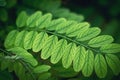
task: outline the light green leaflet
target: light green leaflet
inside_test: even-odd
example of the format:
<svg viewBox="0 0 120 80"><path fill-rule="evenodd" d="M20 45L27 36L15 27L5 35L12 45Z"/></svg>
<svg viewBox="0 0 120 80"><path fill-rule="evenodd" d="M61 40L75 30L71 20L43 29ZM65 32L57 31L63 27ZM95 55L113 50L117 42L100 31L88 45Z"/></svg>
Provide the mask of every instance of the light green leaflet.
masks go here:
<svg viewBox="0 0 120 80"><path fill-rule="evenodd" d="M49 13L44 15L36 21L36 26L38 26L40 28L44 28L48 26L49 25L52 18L52 15Z"/></svg>
<svg viewBox="0 0 120 80"><path fill-rule="evenodd" d="M51 56L51 63L56 64L54 63L58 63L58 62L62 57L64 53L63 54L65 47L66 49L67 43L68 42L64 39L62 39L58 42L57 42Z"/></svg>
<svg viewBox="0 0 120 80"><path fill-rule="evenodd" d="M68 44L64 50L64 54L62 58L62 61L63 67L67 68L70 67L71 64L73 59L76 52L76 45L73 43L69 43L71 44Z"/></svg>
<svg viewBox="0 0 120 80"><path fill-rule="evenodd" d="M85 31L81 32L83 33L78 35L80 36L77 36L77 40L81 41L85 41L95 37L100 34L101 30L99 28L95 27L94 28L90 28Z"/></svg>
<svg viewBox="0 0 120 80"><path fill-rule="evenodd" d="M45 43L46 39L47 41L48 35L46 32L41 32L38 34L37 35L34 40L33 43L33 44L32 48L34 52L36 52L40 51L43 47Z"/></svg>
<svg viewBox="0 0 120 80"><path fill-rule="evenodd" d="M38 19L41 18L42 14L40 11L37 11L37 12L31 15L27 20L27 26L32 27L36 27L36 21L40 20Z"/></svg>
<svg viewBox="0 0 120 80"><path fill-rule="evenodd" d="M33 42L38 33L35 31L31 31L27 33L24 40L24 48L27 49L31 49L33 44Z"/></svg>
<svg viewBox="0 0 120 80"><path fill-rule="evenodd" d="M104 78L106 76L107 72L107 66L104 56L103 58L103 54L102 56L99 52L95 57L95 63L94 61L95 71L96 73L99 78Z"/></svg>
<svg viewBox="0 0 120 80"><path fill-rule="evenodd" d="M74 21L64 21L64 23L62 23L63 25L56 27L56 31L59 33L66 33L66 29L67 31L70 27L75 26L76 22Z"/></svg>
<svg viewBox="0 0 120 80"><path fill-rule="evenodd" d="M85 62L82 69L82 72L85 77L89 77L92 73L93 72L94 60L94 55L92 51L90 50L88 50L85 56Z"/></svg>
<svg viewBox="0 0 120 80"><path fill-rule="evenodd" d="M105 55L106 59L106 60L109 66L112 70L115 75L118 75L120 72L120 61L118 57L116 55L112 54L107 54Z"/></svg>
<svg viewBox="0 0 120 80"><path fill-rule="evenodd" d="M73 25L66 30L64 31L66 31L66 35L70 37L74 37L79 35L84 31L86 31L89 27L90 25L86 22L82 22L78 24L76 22L76 25L74 21L74 25ZM63 28L63 30L64 30L64 29Z"/></svg>
<svg viewBox="0 0 120 80"><path fill-rule="evenodd" d="M88 44L90 45L88 46L95 47L99 47L103 45L112 43L113 41L113 40L112 36L106 35L103 35L96 37L90 40Z"/></svg>
<svg viewBox="0 0 120 80"><path fill-rule="evenodd" d="M86 51L84 47L80 46L79 46L76 51L76 53L73 60L73 67L76 72L79 72L82 68L84 64L85 60Z"/></svg>
<svg viewBox="0 0 120 80"><path fill-rule="evenodd" d="M29 32L24 30L20 32L19 32L16 37L15 42L15 46L19 47L17 46L22 47L24 46L24 41L25 35Z"/></svg>
<svg viewBox="0 0 120 80"><path fill-rule="evenodd" d="M28 16L26 12L24 11L22 11L19 15L16 21L17 28L18 27L22 27L26 26L26 22L28 18Z"/></svg>
<svg viewBox="0 0 120 80"><path fill-rule="evenodd" d="M56 43L58 40L57 36L52 35L52 36L49 37L46 41L41 53L41 57L42 59L46 59L50 57L52 52L54 48Z"/></svg>
<svg viewBox="0 0 120 80"><path fill-rule="evenodd" d="M33 72L34 70L34 73L40 73L47 72L51 67L48 65L39 65L41 66L36 66L38 67L34 68Z"/></svg>
<svg viewBox="0 0 120 80"><path fill-rule="evenodd" d="M12 53L17 55L25 61L29 63L33 66L35 66L39 63L35 60L37 59L34 59L34 57L24 49L19 47L16 47L14 48L9 49L7 50L12 52Z"/></svg>
<svg viewBox="0 0 120 80"><path fill-rule="evenodd" d="M107 53L116 53L120 52L120 44L112 43L111 44L107 44L102 46L100 49L102 52Z"/></svg>
<svg viewBox="0 0 120 80"><path fill-rule="evenodd" d="M15 43L16 36L18 33L18 31L16 30L14 30L10 32L7 37L5 41L4 45L6 48L10 48L14 46L14 41Z"/></svg>
<svg viewBox="0 0 120 80"><path fill-rule="evenodd" d="M65 25L66 23L65 24L66 20L67 19L61 18L60 19L52 20L50 24L49 25L48 27L47 25L47 30L55 30L55 29Z"/></svg>

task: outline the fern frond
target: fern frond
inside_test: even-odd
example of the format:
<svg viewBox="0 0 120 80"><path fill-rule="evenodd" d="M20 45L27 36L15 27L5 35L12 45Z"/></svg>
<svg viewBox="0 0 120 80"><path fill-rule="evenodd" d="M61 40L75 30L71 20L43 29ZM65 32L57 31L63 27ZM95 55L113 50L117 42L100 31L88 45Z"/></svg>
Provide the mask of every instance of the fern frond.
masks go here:
<svg viewBox="0 0 120 80"><path fill-rule="evenodd" d="M120 64L119 60L117 56L116 57L112 56L108 57L108 53L116 53L120 52L120 44L113 43L112 44L113 40L112 36L108 35L99 35L101 31L98 27L94 27L90 28L90 24L86 22L83 22L79 23L75 21L67 21L66 19L62 18L52 20L52 15L48 13L49 14L42 15L42 12L38 11L37 12L28 17L29 18L25 21L26 23L25 25L25 23L18 19L23 19L19 15L17 20L21 22L15 22L18 24L22 24L24 23L24 25L20 26L20 29L24 28L23 29L25 30L14 30L9 33L6 39L5 43L5 47L8 49L14 47L21 47L27 50L32 48L33 52L40 52L41 50L41 58L43 59L47 59L51 56L50 60L52 64L58 63L61 59L64 68L69 68L72 64L73 62L73 69L77 72L82 71L83 75L89 77L92 73L94 69L98 77L102 78L106 76L107 72L107 63L115 74L119 74L120 73L115 71L118 65L115 63L114 64L115 68L111 68L112 65L113 67L112 61L113 63L116 59L119 63L118 62L119 66ZM13 41L11 44L11 40ZM104 56L106 56L106 60L105 58ZM113 59L113 60L111 59L112 57ZM120 71L119 67L118 68Z"/></svg>

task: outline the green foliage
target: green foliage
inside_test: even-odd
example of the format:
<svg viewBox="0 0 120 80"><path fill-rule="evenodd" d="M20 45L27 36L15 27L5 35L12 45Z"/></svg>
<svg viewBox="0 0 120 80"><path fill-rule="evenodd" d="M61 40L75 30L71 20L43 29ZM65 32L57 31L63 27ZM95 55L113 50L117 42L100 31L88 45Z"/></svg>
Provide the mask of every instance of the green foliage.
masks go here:
<svg viewBox="0 0 120 80"><path fill-rule="evenodd" d="M70 0L67 3L67 0L33 0L35 1L29 0L0 0L0 21L3 23L0 23L0 76L0 80L14 80L94 80L113 80L112 77L119 77L120 71L120 54L119 56L120 48L120 44L115 43L117 40L119 43L119 27L118 29L119 22L115 19L111 21L106 25L104 17L99 14L96 15L97 11L96 9L88 5L88 7L84 9L84 7L80 8L76 5L72 6L73 5L68 5ZM108 5L109 11L111 16L117 16L119 9L114 10L119 6L117 5L113 6L109 6L108 0L98 0L99 4L104 6ZM78 14L80 10L85 16L91 18L86 21L92 22L92 26L90 23L84 21L84 16ZM103 27L99 28L95 25L101 25L101 23ZM69 9L65 8L68 7ZM5 38L6 35L6 40ZM82 5L82 1L81 2Z"/></svg>
<svg viewBox="0 0 120 80"><path fill-rule="evenodd" d="M62 64L64 68L68 68L72 65L73 65L73 69L77 72L82 71L83 75L87 77L91 76L93 72L94 68L96 73L99 78L103 78L106 76L107 72L107 64L109 64L109 65L112 70L115 75L119 73L120 72L115 72L115 68L120 64L114 64L114 68L111 67L112 66L113 66L110 58L108 57L107 56L108 54L106 53L116 53L120 52L120 45L115 43L111 43L113 42L113 38L109 35L99 35L101 31L98 27L94 27L90 28L89 25L89 23L85 22L78 23L74 21L69 21L63 18L53 20L50 18L52 18L50 13L43 15L42 16L42 12L38 11L31 15L23 21L22 15L28 16L25 12L21 12L17 19L17 21L16 23L18 27L19 28L23 27L23 30L14 30L9 33L6 39L5 43L5 47L10 51L20 57L24 60L30 64L34 66L38 64L37 63L36 60L25 50L32 49L33 52L41 52L40 54L42 59L49 59L47 58L51 57L50 59L51 63L55 64L62 60ZM38 67L33 70L37 72L38 68L42 68L42 66ZM119 63L119 60L117 56L115 58ZM107 60L106 62L104 55L105 55ZM12 44L10 40L14 40L12 42ZM44 75L48 75L47 73ZM114 54L111 55L115 56ZM11 48L14 47L16 48Z"/></svg>

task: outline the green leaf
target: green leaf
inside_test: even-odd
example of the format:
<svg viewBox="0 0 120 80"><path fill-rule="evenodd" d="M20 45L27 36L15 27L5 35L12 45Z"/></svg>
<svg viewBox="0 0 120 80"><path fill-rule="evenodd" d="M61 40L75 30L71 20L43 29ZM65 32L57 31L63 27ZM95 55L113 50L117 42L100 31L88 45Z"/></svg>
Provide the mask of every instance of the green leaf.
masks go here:
<svg viewBox="0 0 120 80"><path fill-rule="evenodd" d="M31 49L33 44L33 40L34 41L36 36L37 36L38 33L35 31L31 31L27 33L24 40L24 48L27 49Z"/></svg>
<svg viewBox="0 0 120 80"><path fill-rule="evenodd" d="M67 31L70 27L75 26L76 22L74 21L67 21L65 19L63 23L61 23L61 26L57 26L56 29L57 32L60 33L66 33L66 29ZM63 17L63 19L64 19L64 18Z"/></svg>
<svg viewBox="0 0 120 80"><path fill-rule="evenodd" d="M24 11L22 11L19 15L16 21L17 28L18 27L22 27L26 26L26 22L28 18L28 16L26 12Z"/></svg>
<svg viewBox="0 0 120 80"><path fill-rule="evenodd" d="M41 53L41 57L42 59L46 59L50 57L52 52L54 48L56 43L58 40L57 36L51 35L53 36L51 36L45 41L45 45L44 46Z"/></svg>
<svg viewBox="0 0 120 80"><path fill-rule="evenodd" d="M57 42L55 46L56 46L53 51L51 57L51 63L55 64L56 63L62 58L64 50L67 45L67 41L64 39L62 39L58 42Z"/></svg>
<svg viewBox="0 0 120 80"><path fill-rule="evenodd" d="M36 21L40 20L38 19L41 18L42 14L40 11L38 11L36 12L30 16L27 20L27 26L32 27L36 27Z"/></svg>
<svg viewBox="0 0 120 80"><path fill-rule="evenodd" d="M64 54L62 58L62 63L64 68L69 68L71 64L73 59L74 59L74 56L76 52L76 45L73 43L69 43L71 44L68 44L64 50Z"/></svg>
<svg viewBox="0 0 120 80"><path fill-rule="evenodd" d="M49 35L45 32L39 32L41 33L37 34L37 37L36 35L34 42L33 40L33 44L32 48L34 52L38 52L42 49L44 45L46 40L47 40L48 36Z"/></svg>
<svg viewBox="0 0 120 80"><path fill-rule="evenodd" d="M52 20L51 23L49 25L48 27L47 25L47 29L50 30L56 30L56 29L65 25L66 19L62 18L58 18L60 19Z"/></svg>
<svg viewBox="0 0 120 80"><path fill-rule="evenodd" d="M112 54L107 54L105 55L106 59L106 60L109 66L112 70L115 75L118 75L120 72L120 61L118 57L116 55Z"/></svg>
<svg viewBox="0 0 120 80"><path fill-rule="evenodd" d="M14 46L14 41L15 43L16 36L18 33L18 31L16 30L11 31L9 34L8 33L6 40L5 38L5 43L4 44L5 48L10 48Z"/></svg>
<svg viewBox="0 0 120 80"><path fill-rule="evenodd" d="M90 50L88 50L85 57L85 61L84 65L82 69L82 72L85 77L89 77L92 73L93 72L94 60L94 55L92 51Z"/></svg>
<svg viewBox="0 0 120 80"><path fill-rule="evenodd" d="M40 73L47 72L51 67L48 65L39 65L41 66L36 66L38 67L34 68L33 72L34 70L34 73Z"/></svg>
<svg viewBox="0 0 120 80"><path fill-rule="evenodd" d="M79 72L82 68L84 64L85 60L86 51L84 47L80 46L79 46L76 51L75 58L74 56L73 63L73 67L76 72Z"/></svg>
<svg viewBox="0 0 120 80"><path fill-rule="evenodd" d="M95 37L100 34L101 30L99 28L95 27L94 28L90 28L85 31L81 32L83 33L78 35L80 36L77 36L77 40L81 41L85 41Z"/></svg>
<svg viewBox="0 0 120 80"><path fill-rule="evenodd" d="M89 27L90 26L87 22L83 22L78 24L75 24L75 21L74 23L71 27L69 26L70 27L66 30L62 29L65 31L66 31L66 35L70 37L74 37L79 35L80 34L84 31L86 31Z"/></svg>
<svg viewBox="0 0 120 80"><path fill-rule="evenodd" d="M97 37L96 37L90 40L88 44L89 44L90 47L99 47L103 45L112 43L113 41L113 40L112 36L106 35L102 35Z"/></svg>
<svg viewBox="0 0 120 80"><path fill-rule="evenodd" d="M9 49L7 50L12 52L12 53L17 55L25 61L29 63L33 66L36 66L38 63L34 57L28 52L24 49L19 47L16 47L14 48Z"/></svg>
<svg viewBox="0 0 120 80"><path fill-rule="evenodd" d="M47 27L50 23L52 16L49 12L48 14L46 14L40 18L36 21L36 26L40 27L38 28L43 28Z"/></svg>
<svg viewBox="0 0 120 80"><path fill-rule="evenodd" d="M109 44L103 45L100 49L101 51L105 53L116 53L120 52L120 44L112 43L113 44Z"/></svg>
<svg viewBox="0 0 120 80"><path fill-rule="evenodd" d="M40 75L38 79L39 80L46 80L50 78L51 74L52 73L44 73Z"/></svg>
<svg viewBox="0 0 120 80"><path fill-rule="evenodd" d="M15 43L15 46L20 47L24 47L24 41L25 35L29 32L24 30L20 32L19 32L16 37L15 41L14 45Z"/></svg>
<svg viewBox="0 0 120 80"><path fill-rule="evenodd" d="M104 56L103 58L103 54L102 56L99 52L95 57L95 63L94 61L95 65L94 63L95 69L95 71L98 77L100 78L104 78L106 76L107 72L107 66Z"/></svg>

